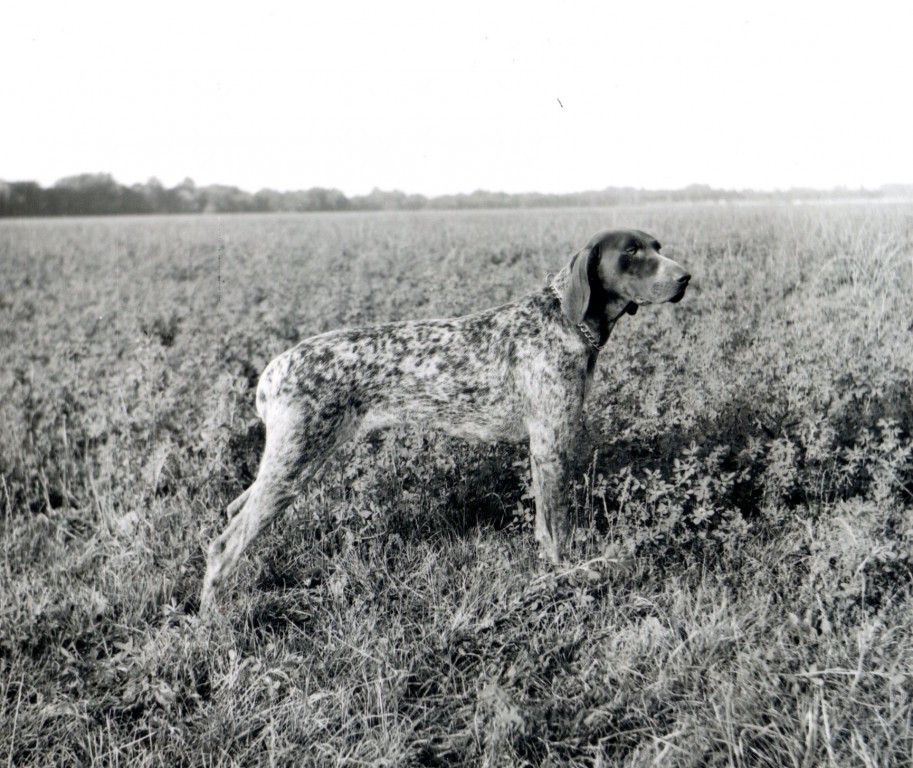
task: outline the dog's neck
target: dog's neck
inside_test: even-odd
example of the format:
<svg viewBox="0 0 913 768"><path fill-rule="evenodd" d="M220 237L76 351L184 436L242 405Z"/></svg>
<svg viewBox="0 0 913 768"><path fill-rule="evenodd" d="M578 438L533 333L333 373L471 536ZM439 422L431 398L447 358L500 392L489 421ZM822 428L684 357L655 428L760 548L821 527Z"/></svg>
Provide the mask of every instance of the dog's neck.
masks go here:
<svg viewBox="0 0 913 768"><path fill-rule="evenodd" d="M610 295L601 286L595 287L591 284L590 299L583 320L575 325L590 346L599 351L605 346L618 319L628 312L629 302L619 297ZM551 291L558 299L564 312L564 297L569 278L569 266L566 265L550 282L548 286Z"/></svg>

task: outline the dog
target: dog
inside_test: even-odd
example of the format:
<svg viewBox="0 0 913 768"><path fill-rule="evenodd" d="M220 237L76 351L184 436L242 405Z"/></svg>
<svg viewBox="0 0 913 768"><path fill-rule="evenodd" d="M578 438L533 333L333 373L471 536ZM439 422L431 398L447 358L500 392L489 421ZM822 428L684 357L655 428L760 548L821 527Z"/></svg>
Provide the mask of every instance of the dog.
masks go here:
<svg viewBox="0 0 913 768"><path fill-rule="evenodd" d="M546 559L559 564L569 535L568 501L576 446L583 429L583 404L598 356L619 319L646 304L681 301L691 277L681 265L662 255L656 238L638 230L598 232L546 286L511 303L458 318L397 322L362 328L334 330L305 340L269 362L259 381L255 406L266 427L265 447L255 482L228 506L229 524L210 546L200 601L204 614L213 608L218 588L236 566L243 552L271 520L293 503L298 485L313 478L333 450L356 433L404 423L423 423L462 438L486 441L528 442L536 507L535 536Z"/></svg>

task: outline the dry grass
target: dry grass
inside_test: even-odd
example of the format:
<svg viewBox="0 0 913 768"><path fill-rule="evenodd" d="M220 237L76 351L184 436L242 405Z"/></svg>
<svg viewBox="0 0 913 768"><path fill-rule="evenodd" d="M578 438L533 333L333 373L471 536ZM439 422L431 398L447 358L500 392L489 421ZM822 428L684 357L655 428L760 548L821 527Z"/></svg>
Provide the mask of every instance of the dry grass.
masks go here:
<svg viewBox="0 0 913 768"><path fill-rule="evenodd" d="M0 223L0 366L2 443L0 450L0 765L596 765L894 766L913 761L913 602L911 598L913 411L911 403L913 231L908 207L652 208L545 212L10 221ZM555 572L540 565L533 545L525 452L504 447L469 446L422 430L396 430L347 447L287 517L251 549L220 619L205 627L194 616L206 545L220 525L223 506L250 481L263 437L253 413L252 387L266 360L300 338L338 325L460 313L504 301L536 286L597 228L618 225L651 230L696 275L687 299L675 307L649 308L620 325L600 363L591 402L588 472L579 478L573 559L588 566Z"/></svg>

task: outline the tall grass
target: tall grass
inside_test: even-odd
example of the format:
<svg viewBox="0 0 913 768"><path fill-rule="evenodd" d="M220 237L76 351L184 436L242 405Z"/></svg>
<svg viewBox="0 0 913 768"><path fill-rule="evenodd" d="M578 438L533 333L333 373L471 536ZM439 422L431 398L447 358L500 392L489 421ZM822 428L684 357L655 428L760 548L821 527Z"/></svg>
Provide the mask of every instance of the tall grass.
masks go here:
<svg viewBox="0 0 913 768"><path fill-rule="evenodd" d="M908 207L646 208L564 211L10 221L0 223L0 521L0 765L91 765L898 765L913 761L913 564L912 346L913 214ZM600 360L587 410L589 432L573 505L577 528L571 558L582 567L554 570L540 565L530 531L532 510L525 450L469 445L420 429L397 429L345 447L287 515L252 548L217 621L204 627L194 616L206 544L222 525L224 505L252 480L263 438L253 410L253 386L266 361L302 337L342 325L462 313L508 300L538 286L598 228L629 225L654 233L695 276L685 302L645 310L621 323Z"/></svg>

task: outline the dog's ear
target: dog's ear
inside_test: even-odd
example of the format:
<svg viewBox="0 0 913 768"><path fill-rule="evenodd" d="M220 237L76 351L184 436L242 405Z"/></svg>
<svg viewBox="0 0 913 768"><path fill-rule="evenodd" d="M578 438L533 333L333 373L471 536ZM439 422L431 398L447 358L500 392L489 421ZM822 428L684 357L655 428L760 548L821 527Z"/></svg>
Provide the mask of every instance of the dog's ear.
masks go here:
<svg viewBox="0 0 913 768"><path fill-rule="evenodd" d="M591 294L590 279L591 265L598 257L598 246L590 248L584 248L573 257L568 268L569 272L568 279L563 298L562 307L565 314L572 323L577 324L582 322L588 308Z"/></svg>

